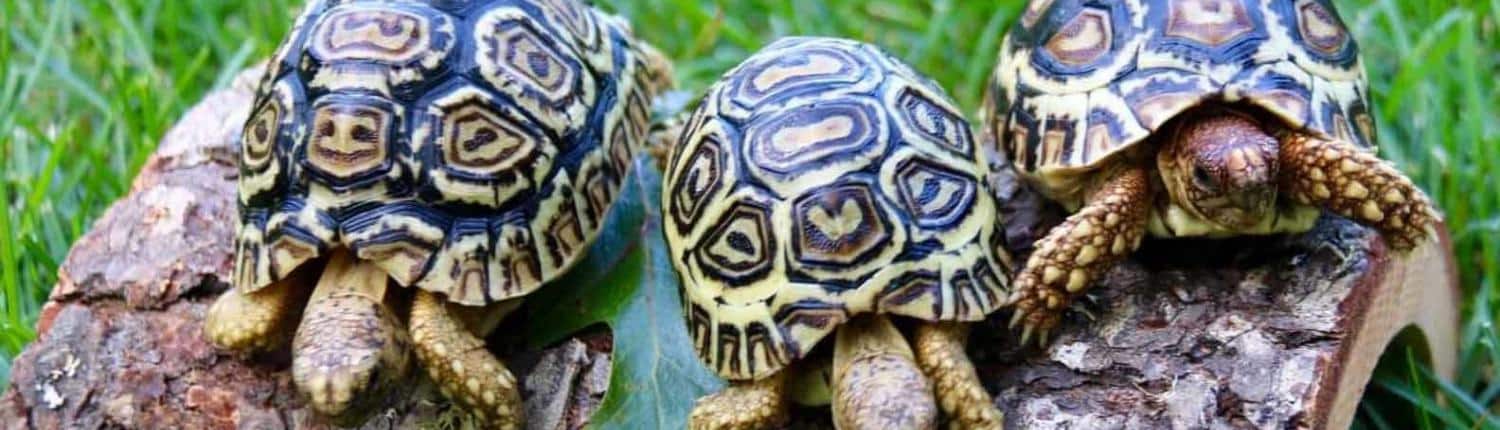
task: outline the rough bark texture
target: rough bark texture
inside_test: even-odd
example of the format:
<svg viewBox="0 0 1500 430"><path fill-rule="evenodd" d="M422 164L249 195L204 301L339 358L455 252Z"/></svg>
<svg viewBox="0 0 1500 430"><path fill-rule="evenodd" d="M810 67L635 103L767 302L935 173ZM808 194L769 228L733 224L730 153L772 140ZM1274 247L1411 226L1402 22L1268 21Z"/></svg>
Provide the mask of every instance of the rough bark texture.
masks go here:
<svg viewBox="0 0 1500 430"><path fill-rule="evenodd" d="M1399 330L1415 325L1426 338L1427 359L1440 375L1451 375L1456 352L1457 280L1447 235L1407 255L1392 254L1373 231L1342 218L1326 215L1311 232L1297 235L1216 240L1151 240L1091 290L1092 302L1077 307L1048 348L1015 350L1016 339L1003 324L1010 319L993 317L971 335L970 349L1011 428L1346 428L1380 353ZM1008 174L991 178L1010 218L1006 239L1022 262L1034 240L1060 221L1062 214Z"/></svg>
<svg viewBox="0 0 1500 430"><path fill-rule="evenodd" d="M248 114L259 70L251 70L240 76L231 88L210 94L169 132L133 183L129 195L113 205L71 249L37 326L39 338L14 360L11 384L0 397L0 430L97 428L268 429L329 427L303 407L291 383L286 355L243 360L217 352L201 335L201 317L216 296L228 288L235 217L236 146L239 129ZM513 364L526 389L531 429L580 428L602 397L608 378L607 334L604 339L571 340L530 357L514 357ZM429 384L423 384L404 402L366 423L365 428L434 428L458 418Z"/></svg>
<svg viewBox="0 0 1500 430"><path fill-rule="evenodd" d="M1457 290L1446 239L1403 257L1388 252L1375 234L1346 220L1328 216L1310 234L1217 241L1151 241L1108 276L1081 308L1095 317L1069 316L1047 349L1016 350L1004 311L972 332L969 351L1012 428L1345 428L1379 353L1396 331L1412 323L1424 330L1438 374L1452 372ZM286 356L241 360L216 352L201 336L201 318L210 301L227 288L234 217L236 136L251 104L251 86L258 74L251 70L230 89L211 94L165 137L125 198L115 204L71 250L38 326L39 339L15 360L11 386L0 397L0 430L75 428L325 428L302 406L289 379ZM579 428L602 399L609 375L608 337L597 333L510 361L522 382L531 429ZM993 177L1008 220L1006 236L1022 262L1032 241L1061 219L1060 214L1009 175ZM366 424L366 428L411 428L441 424L455 417L430 387L416 387L408 401ZM797 427L826 426L826 407L800 412Z"/></svg>

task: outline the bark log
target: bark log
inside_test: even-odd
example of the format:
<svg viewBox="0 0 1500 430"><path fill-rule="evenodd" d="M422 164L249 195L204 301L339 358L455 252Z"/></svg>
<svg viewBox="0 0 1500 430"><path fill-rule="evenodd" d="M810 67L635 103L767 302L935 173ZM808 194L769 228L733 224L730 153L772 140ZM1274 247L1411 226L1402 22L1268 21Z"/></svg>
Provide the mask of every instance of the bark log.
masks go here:
<svg viewBox="0 0 1500 430"><path fill-rule="evenodd" d="M971 334L971 354L1012 428L1346 428L1380 352L1400 329L1413 326L1437 374L1450 376L1454 366L1458 289L1447 237L1404 257L1389 253L1375 234L1344 219L1328 216L1311 232L1300 235L1208 241L1149 241L1134 257L1109 274L1084 308L1094 317L1071 316L1046 350L1017 350L1003 311ZM75 428L325 428L301 403L289 381L286 356L243 360L216 352L200 335L202 312L228 284L231 262L238 129L249 111L257 70L242 75L231 88L211 94L168 133L133 184L130 194L115 204L71 250L38 324L39 339L15 360L11 384L0 398L0 430ZM532 428L579 428L598 404L609 379L608 339L585 336L534 355L512 359L523 385ZM1009 174L992 178L1007 215L1007 241L1022 262L1031 242L1062 216ZM411 428L453 418L433 389L420 387L408 400L367 424L365 428Z"/></svg>
<svg viewBox="0 0 1500 430"><path fill-rule="evenodd" d="M1015 350L1016 339L1003 327L1009 316L993 317L971 336L971 351L1012 428L1288 428L1347 429L1382 351L1405 329L1416 336L1400 336L1427 355L1423 358L1441 377L1451 377L1455 365L1460 290L1446 227L1439 227L1438 240L1407 255L1393 254L1373 231L1337 216L1325 216L1311 232L1295 235L1211 240L1148 240L1143 248L1091 290L1092 302L1073 315L1045 350ZM1008 216L1007 244L1023 262L1031 243L1061 219L1062 213L1003 170L991 180Z"/></svg>
<svg viewBox="0 0 1500 430"><path fill-rule="evenodd" d="M232 267L232 235L236 225L235 187L238 134L253 101L253 86L261 74L258 69L245 72L227 89L209 94L167 134L135 180L128 195L115 203L71 249L37 325L38 339L15 358L10 385L0 398L0 430L97 428L186 429L268 429L329 427L303 406L291 383L287 356L243 360L218 352L201 336L201 317L217 295L227 289ZM608 377L609 355L597 348L610 340L574 339L530 356L513 357L512 363L528 394L529 429L580 428L601 399ZM414 428L459 419L428 383L403 402L365 424L364 428Z"/></svg>

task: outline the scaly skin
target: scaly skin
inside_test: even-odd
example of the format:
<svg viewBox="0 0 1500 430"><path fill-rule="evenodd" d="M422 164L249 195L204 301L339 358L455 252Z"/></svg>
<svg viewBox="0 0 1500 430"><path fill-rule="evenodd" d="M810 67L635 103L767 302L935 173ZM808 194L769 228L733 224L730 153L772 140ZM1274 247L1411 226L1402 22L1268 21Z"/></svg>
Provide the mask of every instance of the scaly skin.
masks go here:
<svg viewBox="0 0 1500 430"><path fill-rule="evenodd" d="M786 371L783 370L760 380L750 381L733 381L724 390L699 399L695 405L688 420L688 428L692 430L750 430L778 428L788 419L788 408L785 390Z"/></svg>
<svg viewBox="0 0 1500 430"><path fill-rule="evenodd" d="M1084 292L1111 267L1137 249L1144 235L1150 210L1151 192L1146 170L1137 166L1124 166L1096 185L1081 208L1041 239L1015 280L1015 292L1012 296L1015 307L1011 325L1023 324L1022 344L1028 343L1035 334L1041 344L1046 344L1048 336L1072 301Z"/></svg>
<svg viewBox="0 0 1500 430"><path fill-rule="evenodd" d="M394 388L407 378L410 367L410 342L395 315L383 302L388 279L385 272L370 262L358 260L345 250L336 250L330 259L309 302L293 343L292 371L294 383L316 411L340 425L357 425L384 406Z"/></svg>
<svg viewBox="0 0 1500 430"><path fill-rule="evenodd" d="M912 351L906 341L886 317L877 315L858 318L846 324L838 330L834 351L833 414L836 429L855 430L934 429L937 424L938 411L931 384L915 361Z"/></svg>
<svg viewBox="0 0 1500 430"><path fill-rule="evenodd" d="M417 289L411 310L410 328L418 359L445 396L476 415L485 424L485 428L516 429L524 427L524 414L517 380L502 362L487 350L483 340L476 336L449 310L445 299L431 292Z"/></svg>
<svg viewBox="0 0 1500 430"><path fill-rule="evenodd" d="M933 383L939 407L949 418L950 426L959 429L1003 429L1003 415L994 404L991 397L979 380L973 365L963 348L969 327L963 323L941 322L919 324L916 329L913 341L917 364Z"/></svg>
<svg viewBox="0 0 1500 430"><path fill-rule="evenodd" d="M252 292L246 292L238 288L233 288L221 295L206 313L204 321L204 332L209 341L220 348L243 353L258 353L279 349L288 345L300 319L315 280L308 274L315 273L307 270L298 270L288 277Z"/></svg>
<svg viewBox="0 0 1500 430"><path fill-rule="evenodd" d="M1283 191L1300 203L1322 207L1377 229L1391 248L1399 252L1409 251L1430 237L1430 227L1441 218L1427 196L1394 166L1370 153L1360 151L1348 144L1295 134L1283 135L1280 156L1283 172L1281 180Z"/></svg>

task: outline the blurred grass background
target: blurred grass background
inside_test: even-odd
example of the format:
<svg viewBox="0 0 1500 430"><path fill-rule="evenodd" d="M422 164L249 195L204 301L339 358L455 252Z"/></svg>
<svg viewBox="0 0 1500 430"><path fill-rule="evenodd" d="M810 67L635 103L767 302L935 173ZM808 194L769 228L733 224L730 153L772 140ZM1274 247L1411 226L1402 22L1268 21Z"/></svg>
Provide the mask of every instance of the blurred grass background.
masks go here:
<svg viewBox="0 0 1500 430"><path fill-rule="evenodd" d="M135 0L13 0L0 3L0 200L7 208L0 220L0 382L7 380L9 360L34 337L33 324L69 246L111 202L126 191L133 176L169 125L207 91L225 85L236 71L271 52L300 8L301 0L264 0L252 2ZM1466 294L1461 372L1453 381L1435 381L1423 367L1402 361L1412 352L1393 348L1360 413L1360 428L1500 428L1495 416L1500 390L1493 373L1500 362L1500 337L1494 325L1500 293L1500 182L1500 84L1500 0L1343 0L1336 3L1360 42L1372 85L1383 154L1411 174L1443 206L1454 237ZM677 72L685 90L700 90L755 49L782 35L837 35L878 43L939 80L969 113L976 110L1001 37L1023 2L944 0L808 1L786 0L604 0L596 3L630 17L638 33L677 59Z"/></svg>

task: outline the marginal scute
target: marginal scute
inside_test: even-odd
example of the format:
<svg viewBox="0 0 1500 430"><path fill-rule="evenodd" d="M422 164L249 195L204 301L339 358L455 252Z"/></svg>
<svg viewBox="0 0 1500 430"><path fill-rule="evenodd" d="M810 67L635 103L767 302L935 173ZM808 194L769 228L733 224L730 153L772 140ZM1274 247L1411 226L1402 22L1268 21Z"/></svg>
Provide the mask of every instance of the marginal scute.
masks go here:
<svg viewBox="0 0 1500 430"><path fill-rule="evenodd" d="M926 314L941 315L943 296L943 284L939 274L930 270L908 270L903 272L893 280L880 292L879 309L884 312L921 315Z"/></svg>
<svg viewBox="0 0 1500 430"><path fill-rule="evenodd" d="M942 89L887 53L869 45L841 39L794 37L780 39L746 60L712 87L686 124L664 172L663 206L671 220L662 225L675 269L682 278L687 324L699 356L722 376L732 380L753 380L771 375L815 348L819 342L858 314L891 312L931 321L974 316L994 311L1009 294L1007 255L992 243L999 216L991 195L980 192L977 180L983 172L969 125ZM927 302L905 306L886 305L882 290L896 274L919 270L932 272L936 283L932 290L948 308L934 308ZM966 276L944 277L961 270Z"/></svg>
<svg viewBox="0 0 1500 430"><path fill-rule="evenodd" d="M386 211L362 213L342 225L342 233L351 248L359 259L373 262L403 286L414 286L427 272L428 264L434 253L440 252L444 242L446 225L436 222L423 214L422 208L416 205L405 204L389 206Z"/></svg>
<svg viewBox="0 0 1500 430"><path fill-rule="evenodd" d="M265 244L266 250L269 258L270 274L273 279L282 279L290 275L292 271L303 263L316 257L321 253L317 245L295 235L289 234L282 234L276 236Z"/></svg>
<svg viewBox="0 0 1500 430"><path fill-rule="evenodd" d="M1250 78L1232 83L1225 90L1226 98L1232 100L1245 100L1275 115L1292 127L1297 128L1308 126L1312 121L1312 89L1308 87L1310 76L1304 71L1288 63L1266 64L1249 71Z"/></svg>

